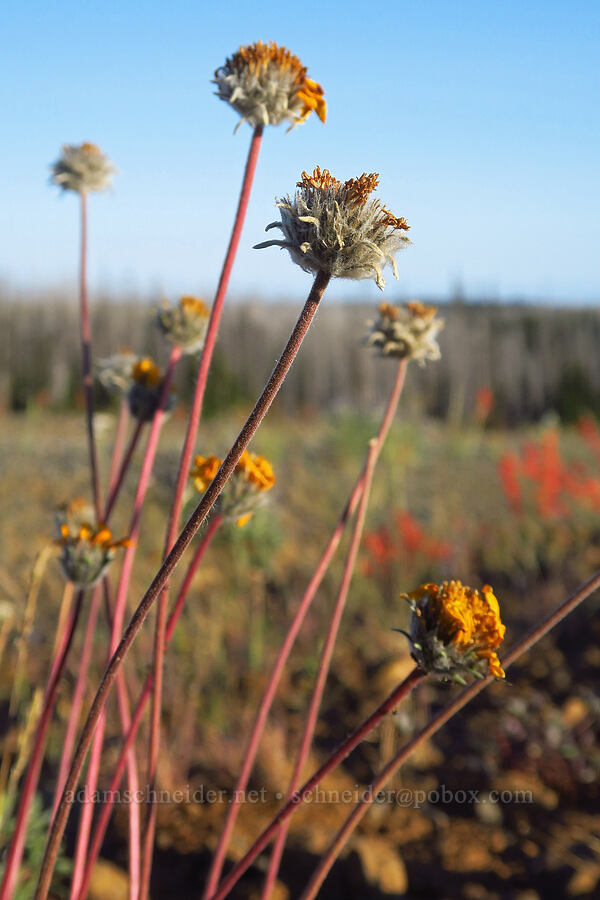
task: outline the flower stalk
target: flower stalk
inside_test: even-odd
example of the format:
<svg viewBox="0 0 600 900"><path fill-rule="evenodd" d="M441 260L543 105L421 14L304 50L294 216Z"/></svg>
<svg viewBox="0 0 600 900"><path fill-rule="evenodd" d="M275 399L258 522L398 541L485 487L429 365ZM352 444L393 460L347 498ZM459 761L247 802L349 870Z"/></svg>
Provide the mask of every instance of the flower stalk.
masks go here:
<svg viewBox="0 0 600 900"><path fill-rule="evenodd" d="M216 293L211 309L184 441L181 454L175 489L168 521L163 560L172 548L178 533L184 494L192 459L210 367L212 360L224 303L246 215L263 135L263 125L257 125L253 130L235 218ZM153 667L154 671L154 683L148 756L148 782L154 784L160 742L160 714L162 702L162 687L166 617L168 605L168 583L159 599L155 632ZM148 896L156 822L156 809L152 803L148 808L144 840L144 851L142 867L142 887L140 900L144 900Z"/></svg>
<svg viewBox="0 0 600 900"><path fill-rule="evenodd" d="M139 728L144 710L152 692L154 675L152 670L147 677L139 697L119 755L112 774L112 779L106 794L107 798L100 809L100 814L89 844L85 870L77 900L85 900L93 867L99 855L112 810L113 800L119 787L125 768L128 754ZM215 534L223 521L219 514L212 516L189 566L168 620L165 635L166 648L169 645L196 572Z"/></svg>
<svg viewBox="0 0 600 900"><path fill-rule="evenodd" d="M0 900L10 900L15 890L24 849L28 822L32 803L40 773L48 730L60 682L65 669L83 604L84 590L80 589L75 594L65 631L54 660L44 697L41 716L37 727L26 775L21 789L15 828L7 856L2 883L0 887Z"/></svg>
<svg viewBox="0 0 600 900"><path fill-rule="evenodd" d="M377 708L334 752L321 766L288 800L244 856L223 881L215 893L211 894L209 900L223 900L254 860L270 842L284 822L290 817L297 806L305 800L323 779L340 764L359 743L381 722L383 718L395 709L398 705L427 674L416 666L401 684L397 686Z"/></svg>
<svg viewBox="0 0 600 900"><path fill-rule="evenodd" d="M371 439L368 448L362 494L352 532L350 543L339 589L322 651L312 696L298 753L288 789L288 798L292 796L298 787L311 747L335 645L341 623L362 537L378 449L376 439ZM281 826L276 838L262 894L263 900L267 900L270 896L277 876L287 837L289 821Z"/></svg>
<svg viewBox="0 0 600 900"><path fill-rule="evenodd" d="M315 278L309 295L285 348L266 385L217 474L195 509L135 611L103 675L87 718L84 724L60 805L50 830L34 900L46 900L58 852L70 810L72 793L76 786L96 728L110 691L124 659L148 614L196 533L206 518L274 400L295 358L313 319L330 278L325 272L319 272Z"/></svg>
<svg viewBox="0 0 600 900"><path fill-rule="evenodd" d="M339 545L346 523L354 514L362 496L366 471L366 464L354 485L344 509L303 596L283 642L272 670L244 753L242 766L209 873L205 893L216 889L239 809L238 798L243 796L247 786L270 709L286 663L306 615ZM405 381L407 361L403 359L398 366L395 382L376 438L377 453L380 453L394 418Z"/></svg>
<svg viewBox="0 0 600 900"><path fill-rule="evenodd" d="M157 450L175 369L181 355L180 348L174 347L171 352L168 366L161 384L157 410L153 416L137 488L133 512L128 535L128 542L123 561L113 616L112 630L109 648L109 660L116 649L122 630L131 575L136 552L142 511ZM81 882L90 834L93 809L93 801L88 801L84 806L79 828L72 883L74 897ZM92 742L86 790L92 798L96 789L104 736L105 717L101 716ZM139 888L140 839L138 809L131 821L135 831L130 843L130 888L132 895L138 896ZM130 756L130 774L134 771L133 761ZM60 813L60 806L54 821L56 822Z"/></svg>
<svg viewBox="0 0 600 900"><path fill-rule="evenodd" d="M491 674L482 680L475 681L461 691L455 699L430 720L431 721L400 750L365 791L363 797L343 824L312 876L300 900L314 900L329 871L352 833L369 810L375 796L397 772L414 751L426 740L430 738L471 700L485 688L495 680L495 675ZM600 572L597 572L539 625L533 627L501 660L503 669L507 669L587 598L600 587Z"/></svg>
<svg viewBox="0 0 600 900"><path fill-rule="evenodd" d="M294 807L324 778L323 768L330 772L334 765L329 765L334 757L339 764L350 749L344 755L340 755L340 750L353 741L356 731L342 746L305 784L284 806L229 874L209 900L223 900L244 873L268 844L287 817L292 814ZM461 691L457 698L443 710L400 751L371 786L371 800L418 746L433 735L454 715L482 690L495 680L495 676L490 675L481 680L477 680ZM600 587L600 571L598 571L570 597L541 623L533 628L502 660L503 667L507 668L535 644L589 596ZM368 789L366 789L367 799L357 806L352 814L354 827L369 808ZM304 894L300 900L312 900L318 890L318 884L313 892ZM328 853L327 857L330 864L335 860ZM367 721L378 715L376 711ZM422 670L414 669L412 675ZM362 731L365 723L357 730Z"/></svg>
<svg viewBox="0 0 600 900"><path fill-rule="evenodd" d="M83 385L85 400L85 409L92 494L96 515L100 520L101 512L101 501L100 480L94 429L94 417L91 330L87 288L87 192L83 189L80 194L81 241L80 250L80 324L82 359Z"/></svg>

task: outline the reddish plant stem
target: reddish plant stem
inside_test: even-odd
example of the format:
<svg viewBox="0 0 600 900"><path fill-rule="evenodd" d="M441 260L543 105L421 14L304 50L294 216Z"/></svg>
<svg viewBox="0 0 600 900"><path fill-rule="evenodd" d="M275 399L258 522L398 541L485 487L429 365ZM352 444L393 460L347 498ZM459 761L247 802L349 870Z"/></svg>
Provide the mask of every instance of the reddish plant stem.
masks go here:
<svg viewBox="0 0 600 900"><path fill-rule="evenodd" d="M332 658L351 582L362 537L378 448L377 442L374 438L370 443L366 463L363 490L352 533L350 543L339 589L321 656L318 671L300 746L287 794L288 798L293 796L300 782L310 751ZM263 900L268 900L276 879L285 845L290 821L282 824L277 835L265 881L262 896Z"/></svg>
<svg viewBox="0 0 600 900"><path fill-rule="evenodd" d="M90 842L84 876L77 900L85 900L94 864L99 855L112 810L113 802L124 772L127 753L132 744L140 724L145 707L153 687L153 672L149 672L134 711L130 726L127 732L106 794L107 798L102 805L99 817ZM181 613L195 574L205 553L222 521L221 515L215 515L211 519L189 567L168 620L165 637L166 647L170 643L178 620Z"/></svg>
<svg viewBox="0 0 600 900"><path fill-rule="evenodd" d="M102 749L102 744L94 741L90 754L87 770L87 775L77 834L70 891L70 900L75 897L82 878L82 874L87 853L87 847L93 814L94 805L93 798L93 793L96 789L100 768ZM97 734L104 735L106 720L106 710L103 710L99 722Z"/></svg>
<svg viewBox="0 0 600 900"><path fill-rule="evenodd" d="M109 497L113 493L116 480L118 476L122 464L123 450L129 417L127 400L123 398L120 405L116 429L109 475L107 492Z"/></svg>
<svg viewBox="0 0 600 900"><path fill-rule="evenodd" d="M82 357L83 384L85 400L86 426L87 431L92 495L97 518L101 519L101 500L99 471L94 430L94 416L91 335L91 331L88 298L87 293L87 194L82 190L80 197L81 234L80 257L80 326Z"/></svg>
<svg viewBox="0 0 600 900"><path fill-rule="evenodd" d="M252 845L241 861L235 866L210 900L222 900L269 842L281 824L292 812L295 805L311 790L316 786L323 776L323 768L330 770L329 759L282 809ZM401 765L422 741L430 737L469 701L495 679L489 677L473 683L459 694L455 701L434 717L428 725L406 745L385 769L371 787L376 788L375 795L385 782L382 777L386 772L386 780L393 776ZM600 572L598 572L542 623L531 630L527 636L515 646L502 662L505 669L542 637L588 596L600 586Z"/></svg>
<svg viewBox="0 0 600 900"><path fill-rule="evenodd" d="M313 900L331 868L350 836L369 809L376 795L394 775L422 742L430 738L471 700L496 679L488 677L483 680L476 681L460 692L456 699L441 711L413 738L407 743L385 767L369 787L365 791L362 798L339 830L315 871L300 900ZM502 666L506 670L518 659L600 586L600 572L598 572L540 624L529 631L527 635L513 647L502 660Z"/></svg>
<svg viewBox="0 0 600 900"><path fill-rule="evenodd" d="M54 817L63 789L75 740L79 718L84 699L95 629L100 603L100 586L95 586L91 598L87 624L82 646L75 689L70 707L66 731L64 736L51 817ZM110 468L108 493L109 497L103 516L103 521L107 523L111 513L110 497L116 500L132 455L129 450L123 460L123 448L126 428L129 415L126 401L122 401L119 414Z"/></svg>
<svg viewBox="0 0 600 900"><path fill-rule="evenodd" d="M231 836L239 810L239 804L247 786L270 709L286 663L302 624L325 574L338 547L347 521L353 516L362 495L365 475L364 466L351 492L346 505L303 596L280 649L259 707L249 740L244 752L242 767L235 788L208 877L205 895L216 889ZM379 453L386 438L393 420L403 388L408 363L404 360L399 363L393 388L376 438Z"/></svg>
<svg viewBox="0 0 600 900"><path fill-rule="evenodd" d="M55 815L66 778L77 731L77 727L87 685L87 676L91 656L93 641L101 598L100 586L96 585L93 589L90 604L87 623L80 655L78 662L78 674L70 706L68 722L63 741L61 756L54 797L52 812L52 818Z"/></svg>
<svg viewBox="0 0 600 900"><path fill-rule="evenodd" d="M130 872L129 891L130 900L138 900L139 882L136 874L140 871L141 859L141 821L140 808L136 800L132 799L129 805L129 868ZM131 724L130 705L124 676L124 672L120 672L116 680L117 699L122 730L124 737L128 734ZM137 762L134 745L128 748L126 760L128 783L131 798L137 798L139 789L139 782ZM89 857L89 841L87 857ZM87 859L84 863L84 869Z"/></svg>
<svg viewBox="0 0 600 900"><path fill-rule="evenodd" d="M201 415L204 396L223 306L244 223L263 134L263 126L259 125L253 131L232 231L210 315L205 342L200 362L194 395L180 461L177 480L167 530L163 559L172 548L178 533L184 493L192 460L194 445ZM155 784L160 741L160 716L162 701L165 631L168 602L168 585L166 585L158 603L153 662L155 677L153 695L148 756L148 782L152 789ZM144 841L140 900L148 900L157 811L156 804L148 803Z"/></svg>
<svg viewBox="0 0 600 900"><path fill-rule="evenodd" d="M173 347L162 384L158 408L153 417L145 453L140 472L128 537L130 542L125 551L117 592L109 650L109 661L117 648L122 630L131 575L135 558L142 512L165 415L165 411L176 365L181 355L181 348ZM105 715L100 717L92 743L86 788L86 796L79 824L76 852L73 869L71 897L75 897L82 880L93 814L93 803L92 799L96 790L104 737ZM138 809L132 805L129 809L136 814L129 820L136 833L130 835L130 895L137 897L139 892L140 834Z"/></svg>
<svg viewBox="0 0 600 900"><path fill-rule="evenodd" d="M280 827L292 814L296 807L309 797L314 788L349 755L352 750L380 723L383 718L395 709L404 697L410 693L414 686L427 675L416 666L401 684L397 686L377 708L334 752L321 766L285 804L267 827L253 844L246 854L221 883L217 891L208 900L221 900L225 897L255 859L268 844Z"/></svg>
<svg viewBox="0 0 600 900"><path fill-rule="evenodd" d="M124 455L113 485L109 492L104 513L104 521L107 521L114 507L130 464L144 427L144 422L138 420L133 431L126 451Z"/></svg>
<svg viewBox="0 0 600 900"><path fill-rule="evenodd" d="M37 727L27 771L21 788L15 826L6 861L2 883L0 887L0 900L10 900L15 890L24 849L27 828L32 802L39 779L49 725L54 707L59 684L64 672L83 604L84 590L78 590L73 601L67 625L56 656L53 662L50 676L44 697L41 715Z"/></svg>
<svg viewBox="0 0 600 900"><path fill-rule="evenodd" d="M331 276L319 271L316 276L308 298L283 352L265 387L223 463L192 514L135 611L102 678L83 728L57 814L50 829L34 900L46 900L58 852L72 801L72 793L76 786L102 710L124 659L153 605L199 528L203 523L271 405L289 370L313 319Z"/></svg>
<svg viewBox="0 0 600 900"><path fill-rule="evenodd" d="M133 874L139 872L140 860L140 845L141 821L139 804L133 801L129 806L129 850L130 870ZM131 709L124 674L122 670L118 675L116 681L117 698L122 731L125 738L131 726ZM129 745L126 752L126 761L129 792L132 797L138 797L139 780L136 756L134 747ZM109 579L105 578L103 582L105 604L109 629L112 629L114 618ZM138 888L137 878L132 877L129 884L129 893L131 900L137 900L136 892ZM84 864L84 872L89 862L89 850Z"/></svg>

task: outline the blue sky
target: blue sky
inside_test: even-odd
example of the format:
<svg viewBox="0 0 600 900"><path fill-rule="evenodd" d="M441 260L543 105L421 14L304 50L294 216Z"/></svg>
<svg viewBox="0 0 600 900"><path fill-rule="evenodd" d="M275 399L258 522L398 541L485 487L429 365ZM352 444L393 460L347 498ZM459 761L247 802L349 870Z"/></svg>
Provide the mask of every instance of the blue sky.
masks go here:
<svg viewBox="0 0 600 900"><path fill-rule="evenodd" d="M73 282L77 234L77 205L73 195L62 197L47 184L48 168L64 142L95 141L111 156L119 171L112 192L90 201L91 279L93 287L166 294L196 292L211 298L228 238L250 135L246 124L233 136L237 115L213 95L212 72L242 43L272 39L296 52L325 90L330 112L325 127L315 117L289 134L283 127L266 129L252 198L230 294L295 299L306 295L311 281L279 249L251 250L275 215L274 198L292 190L301 171L319 164L343 179L368 171L380 172L380 195L390 209L409 220L414 245L401 255L399 284L388 275L388 295L449 296L459 284L467 297L526 298L570 303L600 300L600 180L599 71L600 5L596 0L564 2L521 0L391 2L249 3L169 2L4 2L1 22L0 96L3 110L3 214L0 219L0 278L11 285L44 288ZM378 299L373 282L343 283L331 288L332 297Z"/></svg>

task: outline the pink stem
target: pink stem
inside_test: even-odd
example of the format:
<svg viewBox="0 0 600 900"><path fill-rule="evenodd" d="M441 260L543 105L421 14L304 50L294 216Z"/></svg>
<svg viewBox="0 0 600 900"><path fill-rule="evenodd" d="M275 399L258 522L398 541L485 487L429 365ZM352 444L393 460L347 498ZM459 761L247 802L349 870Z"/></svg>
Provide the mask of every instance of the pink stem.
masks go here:
<svg viewBox="0 0 600 900"><path fill-rule="evenodd" d="M328 773L334 770L386 715L388 715L427 673L415 667L405 679L377 708L334 752L322 765L286 803L240 861L232 870L209 900L222 900L230 891L254 860L268 844L280 827L292 814L298 805L310 797L312 792Z"/></svg>
<svg viewBox="0 0 600 900"><path fill-rule="evenodd" d="M128 405L126 399L122 399L120 406L111 461L108 484L108 497L113 493L115 484L122 464L123 450L129 416Z"/></svg>
<svg viewBox="0 0 600 900"><path fill-rule="evenodd" d="M131 724L127 732L113 773L111 782L107 792L107 798L102 805L99 817L90 842L85 872L77 900L85 900L94 864L99 855L112 810L113 802L124 772L127 753L133 742L141 721L143 713L153 687L153 672L149 672L133 714ZM191 562L168 620L165 638L167 647L170 642L197 569L222 520L221 515L216 515L212 518Z"/></svg>
<svg viewBox="0 0 600 900"><path fill-rule="evenodd" d="M353 529L339 590L321 656L319 667L298 755L288 789L288 797L292 797L299 784L311 747L335 645L351 582L362 537L375 463L378 452L377 442L372 440L369 447L362 495ZM277 877L289 827L289 821L281 826L276 839L262 894L263 900L268 900Z"/></svg>
<svg viewBox="0 0 600 900"><path fill-rule="evenodd" d="M159 406L153 418L137 487L133 513L128 536L130 541L124 556L113 615L113 622L109 652L109 661L115 652L121 636L131 575L136 552L142 511L158 445L160 434L164 420L167 401L176 365L181 355L180 348L174 347L171 352L169 363L162 383ZM79 825L77 850L74 863L72 882L72 898L76 893L82 880L93 812L93 803L85 802ZM86 795L93 799L96 790L100 759L104 738L105 716L102 716L92 742L86 789ZM132 858L130 853L130 891L135 893L136 898L139 891L139 870L133 869L133 865L139 858L139 851L135 849ZM139 833L136 840L139 844Z"/></svg>
<svg viewBox="0 0 600 900"><path fill-rule="evenodd" d="M133 432L128 446L115 479L112 487L109 491L104 514L104 521L107 522L117 499L137 445L145 424L144 422L138 421Z"/></svg>
<svg viewBox="0 0 600 900"><path fill-rule="evenodd" d="M362 798L342 826L313 874L300 900L312 900L317 896L319 889L346 842L359 823L369 810L371 804L388 781L394 776L409 757L424 741L429 739L473 698L495 680L492 676L485 679L476 681L463 690L449 705L434 716L427 726L411 739L384 768L374 781L365 791ZM562 620L567 615L600 586L600 572L598 572L540 624L536 626L520 641L511 650L501 661L503 667L506 671L513 663Z"/></svg>
<svg viewBox="0 0 600 900"><path fill-rule="evenodd" d="M209 873L205 893L206 897L216 889L231 836L239 810L240 800L246 789L270 709L286 663L299 631L324 576L338 547L347 521L353 516L363 491L365 472L364 467L352 490L341 516L302 598L282 645L274 665L262 699L244 755L242 766ZM408 363L404 360L399 364L395 381L376 439L379 449L383 446L393 420L403 388Z"/></svg>
<svg viewBox="0 0 600 900"><path fill-rule="evenodd" d="M86 688L94 634L100 603L100 586L95 586L92 595L86 630L84 636L78 668L77 680L70 708L68 721L63 743L52 812L53 819L59 803L70 762ZM123 458L123 447L127 422L129 417L127 404L124 400L121 404L112 456L108 492L115 500L121 487L126 469L131 459L131 455L128 451L125 462ZM103 515L103 522L108 523L111 509L108 503Z"/></svg>
<svg viewBox="0 0 600 900"><path fill-rule="evenodd" d="M138 605L103 675L82 730L57 814L49 832L34 900L46 900L57 856L72 802L72 793L76 786L100 716L123 662L151 609L198 530L207 517L244 452L271 406L289 371L314 318L330 278L327 273L320 271L316 275L308 297L278 361L247 419L213 479L186 523L172 549L164 561Z"/></svg>
<svg viewBox="0 0 600 900"><path fill-rule="evenodd" d="M26 832L32 803L39 778L48 730L60 681L63 675L82 607L84 591L78 590L74 599L68 621L56 656L53 662L49 680L45 693L41 715L37 727L27 771L21 789L15 828L6 860L4 875L0 889L0 900L10 900L16 887L25 845Z"/></svg>
<svg viewBox="0 0 600 900"><path fill-rule="evenodd" d="M139 880L138 875L141 863L141 823L140 806L137 800L139 788L139 783L137 761L134 746L130 746L127 751L127 769L128 783L131 799L129 805L129 869L130 873L129 892L130 900L138 900L139 892ZM127 735L131 726L130 705L123 671L116 679L117 698L123 736Z"/></svg>
<svg viewBox="0 0 600 900"><path fill-rule="evenodd" d="M70 706L69 715L66 731L64 736L60 763L53 803L52 814L53 819L59 803L70 763L80 715L87 685L88 670L91 656L93 641L101 598L101 588L97 584L93 589L86 628L78 664L78 672L76 684Z"/></svg>
<svg viewBox="0 0 600 900"><path fill-rule="evenodd" d="M168 525L164 557L170 551L177 537L184 493L191 464L194 445L201 415L204 395L226 294L245 219L262 139L263 126L258 126L253 130L236 215L215 298L212 306L184 443ZM160 715L162 700L165 627L168 603L168 584L159 599L155 632L154 657L155 687L153 695L148 760L148 782L152 788L155 783L160 741ZM147 812L140 900L148 900L157 811L156 804L150 803Z"/></svg>
<svg viewBox="0 0 600 900"><path fill-rule="evenodd" d="M94 742L91 749L87 771L87 776L81 808L73 866L73 873L71 882L70 895L71 900L76 896L81 880L87 852L87 844L93 816L94 804L93 794L96 788L99 775L102 751L102 743ZM99 723L98 731L103 737L106 721L106 710L103 710Z"/></svg>
<svg viewBox="0 0 600 900"><path fill-rule="evenodd" d="M80 262L80 319L83 381L86 415L86 422L92 493L97 519L101 519L101 500L99 471L94 431L94 421L91 335L91 331L87 290L87 196L85 192L80 193L81 231Z"/></svg>
<svg viewBox="0 0 600 900"><path fill-rule="evenodd" d="M140 844L141 826L140 807L138 803L133 800L129 805L129 859L130 874L129 893L131 900L137 900L137 894L139 887L137 876L140 864ZM131 720L130 703L123 671L117 675L116 684L118 705L122 731L124 737L128 734L131 726ZM128 746L126 757L128 784L131 798L136 798L139 785L138 768L134 746ZM109 580L105 578L103 583L107 616L108 623L111 630L114 622L113 605L111 601ZM89 851L84 865L87 866L89 861Z"/></svg>

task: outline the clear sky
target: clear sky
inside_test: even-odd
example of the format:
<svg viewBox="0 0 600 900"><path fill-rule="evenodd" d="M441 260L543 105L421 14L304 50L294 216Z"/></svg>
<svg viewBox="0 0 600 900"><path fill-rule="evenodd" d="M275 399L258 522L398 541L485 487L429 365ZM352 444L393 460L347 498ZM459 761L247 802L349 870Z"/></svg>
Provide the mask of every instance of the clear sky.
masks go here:
<svg viewBox="0 0 600 900"><path fill-rule="evenodd" d="M600 172L599 80L600 10L599 0L448 0L292 3L185 0L4 2L0 13L3 191L0 224L0 278L11 285L44 287L73 282L77 234L77 200L47 185L48 169L63 142L95 141L120 170L112 192L90 199L91 279L95 287L212 295L230 229L251 131L246 123L233 135L238 115L213 95L212 72L242 43L272 39L295 52L325 89L329 112L325 127L315 117L288 134L283 127L266 129L256 181L231 288L232 294L282 298L304 297L311 281L280 249L251 250L275 215L274 198L292 191L301 171L319 164L343 179L368 171L380 172L380 195L391 211L408 219L414 245L401 255L399 285L388 275L388 295L450 295L459 283L467 297L524 298L571 302L600 300ZM372 282L343 283L332 289L332 296L375 299L380 295Z"/></svg>

